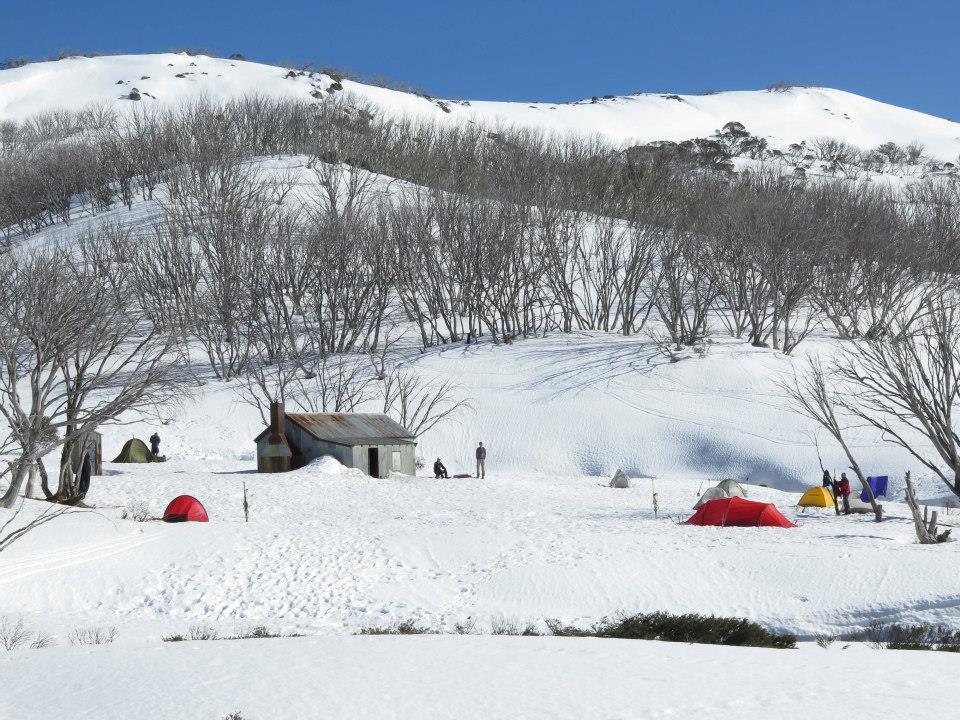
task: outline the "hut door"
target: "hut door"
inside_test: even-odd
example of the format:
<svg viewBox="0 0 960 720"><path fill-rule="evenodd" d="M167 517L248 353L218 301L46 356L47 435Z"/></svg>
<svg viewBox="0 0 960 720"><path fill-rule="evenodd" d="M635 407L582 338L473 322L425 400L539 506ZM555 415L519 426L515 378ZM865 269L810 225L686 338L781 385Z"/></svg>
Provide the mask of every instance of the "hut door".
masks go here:
<svg viewBox="0 0 960 720"><path fill-rule="evenodd" d="M379 455L378 448L372 447L368 449L368 467L370 476L376 478L380 478L379 469Z"/></svg>

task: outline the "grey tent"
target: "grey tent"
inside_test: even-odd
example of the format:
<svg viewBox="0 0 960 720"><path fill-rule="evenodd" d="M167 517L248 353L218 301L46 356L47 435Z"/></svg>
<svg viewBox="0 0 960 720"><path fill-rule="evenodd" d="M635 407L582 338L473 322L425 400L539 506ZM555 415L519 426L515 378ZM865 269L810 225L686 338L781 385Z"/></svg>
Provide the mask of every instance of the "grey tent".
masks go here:
<svg viewBox="0 0 960 720"><path fill-rule="evenodd" d="M716 487L711 487L704 491L695 505L694 510L713 500L730 497L726 490L718 486Z"/></svg>
<svg viewBox="0 0 960 720"><path fill-rule="evenodd" d="M626 474L620 469L618 469L609 484L609 487L614 488L629 488L631 485L630 480Z"/></svg>
<svg viewBox="0 0 960 720"><path fill-rule="evenodd" d="M725 479L718 483L716 487L722 489L726 492L728 497L738 497L747 498L747 491L736 481L732 479Z"/></svg>

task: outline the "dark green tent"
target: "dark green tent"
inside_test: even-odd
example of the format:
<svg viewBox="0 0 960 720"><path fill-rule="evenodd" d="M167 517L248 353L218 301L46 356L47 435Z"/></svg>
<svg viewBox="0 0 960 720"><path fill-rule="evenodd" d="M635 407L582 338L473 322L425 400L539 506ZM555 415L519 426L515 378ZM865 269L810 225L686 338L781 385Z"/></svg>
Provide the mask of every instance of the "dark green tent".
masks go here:
<svg viewBox="0 0 960 720"><path fill-rule="evenodd" d="M136 438L132 438L125 443L121 452L113 461L117 463L147 463L152 461L151 455L148 446L142 441Z"/></svg>

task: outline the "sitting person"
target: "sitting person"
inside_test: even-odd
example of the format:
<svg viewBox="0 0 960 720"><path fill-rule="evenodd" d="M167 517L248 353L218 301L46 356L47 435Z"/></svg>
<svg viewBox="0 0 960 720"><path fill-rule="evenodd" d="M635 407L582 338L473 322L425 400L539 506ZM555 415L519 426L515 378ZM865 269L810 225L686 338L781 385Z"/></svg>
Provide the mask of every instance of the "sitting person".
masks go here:
<svg viewBox="0 0 960 720"><path fill-rule="evenodd" d="M448 479L449 477L447 470L438 457L433 467L436 479L442 479L440 478Z"/></svg>

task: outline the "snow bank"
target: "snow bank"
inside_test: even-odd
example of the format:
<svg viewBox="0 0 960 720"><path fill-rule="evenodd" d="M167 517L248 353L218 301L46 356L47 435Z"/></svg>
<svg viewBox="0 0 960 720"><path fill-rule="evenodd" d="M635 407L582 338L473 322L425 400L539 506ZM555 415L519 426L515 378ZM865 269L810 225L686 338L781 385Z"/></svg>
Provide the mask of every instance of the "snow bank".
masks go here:
<svg viewBox="0 0 960 720"><path fill-rule="evenodd" d="M154 720L215 719L240 710L243 718L285 720L319 717L348 720L399 718L578 720L585 717L647 719L670 717L736 720L805 720L812 716L854 718L915 716L918 707L947 707L954 694L953 674L943 671L945 659L936 653L872 650L861 647L783 651L635 641L557 638L413 636L194 642L132 647L60 648L0 655L0 668L11 678L0 701L0 716L28 720L83 717L112 720L141 716Z"/></svg>

